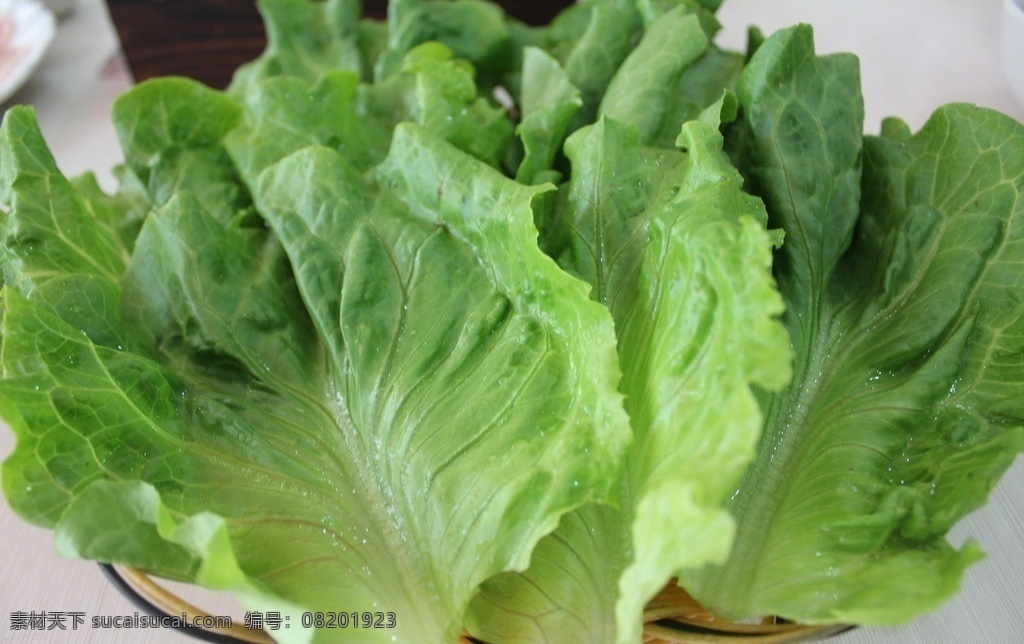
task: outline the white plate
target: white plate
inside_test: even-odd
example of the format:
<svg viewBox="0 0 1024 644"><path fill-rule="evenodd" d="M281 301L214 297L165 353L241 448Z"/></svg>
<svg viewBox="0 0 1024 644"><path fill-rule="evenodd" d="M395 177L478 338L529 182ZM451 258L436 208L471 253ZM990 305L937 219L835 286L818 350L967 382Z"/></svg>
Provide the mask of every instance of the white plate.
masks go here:
<svg viewBox="0 0 1024 644"><path fill-rule="evenodd" d="M51 12L35 0L0 0L0 103L6 102L25 82L36 68L55 35L55 18Z"/></svg>

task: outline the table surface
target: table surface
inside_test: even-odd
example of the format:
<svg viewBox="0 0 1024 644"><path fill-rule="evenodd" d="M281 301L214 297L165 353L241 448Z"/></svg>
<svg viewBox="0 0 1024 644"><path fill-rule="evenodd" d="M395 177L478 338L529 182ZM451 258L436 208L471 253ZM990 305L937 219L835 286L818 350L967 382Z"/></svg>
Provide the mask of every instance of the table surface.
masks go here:
<svg viewBox="0 0 1024 644"><path fill-rule="evenodd" d="M853 51L861 57L868 132L877 132L884 117L897 114L917 130L939 104L961 100L996 109L1024 122L1024 106L1015 102L1003 78L999 38L1000 0L859 0L727 0L718 14L724 26L718 42L734 48L744 48L747 25L756 23L766 32L801 21L813 24L819 52ZM112 100L133 84L103 0L81 0L76 10L59 23L57 37L37 72L9 103L34 104L43 131L64 173L71 175L92 169L105 187L114 188L109 169L122 159L108 114ZM161 644L187 641L184 636L163 629L107 630L90 628L92 616L133 615L137 610L108 583L94 563L56 558L50 532L24 524L1 499L0 503L0 643L87 642ZM974 537L989 557L968 571L961 593L938 611L900 628L858 628L832 640L840 644L952 642L979 643L1024 641L1024 614L1018 603L1024 592L1024 459L1018 459L983 509L966 518L949 536L955 545ZM75 633L10 630L10 616L13 611L82 612L87 623ZM241 609L229 598L192 590L189 597L213 614L241 617ZM0 427L0 459L13 449L13 438L7 427Z"/></svg>

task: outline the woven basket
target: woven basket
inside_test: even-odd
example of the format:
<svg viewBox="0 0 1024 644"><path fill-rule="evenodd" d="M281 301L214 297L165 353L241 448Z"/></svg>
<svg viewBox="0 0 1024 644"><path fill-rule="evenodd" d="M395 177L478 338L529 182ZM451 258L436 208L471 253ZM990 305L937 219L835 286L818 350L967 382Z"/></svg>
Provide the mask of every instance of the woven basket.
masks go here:
<svg viewBox="0 0 1024 644"><path fill-rule="evenodd" d="M766 618L757 623L738 623L720 619L709 613L674 582L670 583L649 602L644 614L645 624L643 642L647 644L682 644L730 642L734 644L799 642L820 639L837 634L851 627L843 625L807 626L772 618ZM139 569L105 565L107 572L124 593L144 610L169 615L185 615L189 617L207 617L207 613L182 599L159 584ZM257 644L273 644L274 640L265 631L249 629L239 623L228 628L203 631L218 641L233 641ZM479 641L465 635L459 638L458 644L479 644Z"/></svg>

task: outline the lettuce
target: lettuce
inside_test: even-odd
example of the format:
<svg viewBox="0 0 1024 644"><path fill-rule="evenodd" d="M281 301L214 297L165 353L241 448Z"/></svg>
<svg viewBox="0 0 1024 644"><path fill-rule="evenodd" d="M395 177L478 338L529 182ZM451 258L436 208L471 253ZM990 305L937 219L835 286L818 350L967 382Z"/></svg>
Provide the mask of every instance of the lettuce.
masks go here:
<svg viewBox="0 0 1024 644"><path fill-rule="evenodd" d="M955 551L943 537L957 520L980 505L1023 445L1024 325L1019 268L1024 253L1024 127L1005 116L964 104L942 107L916 135L897 119L886 122L882 136L863 138L861 106L849 96L858 83L856 61L850 56L815 56L809 27L795 27L768 38L742 73L737 89L744 117L728 132L733 157L788 238L776 261L776 275L787 306L784 318L795 350L795 379L785 391L763 397L767 420L759 454L726 506L738 521L737 539L728 563L688 573L684 582L708 607L731 615L780 614L805 622L893 623L935 608L957 590L964 569L981 555L974 541Z"/></svg>
<svg viewBox="0 0 1024 644"><path fill-rule="evenodd" d="M241 68L225 93L177 77L146 82L117 99L112 113L125 158L117 191L105 195L91 175L65 179L47 149L30 108L11 108L0 126L0 264L4 283L0 340L0 413L19 439L2 472L4 494L23 519L54 529L58 551L234 592L248 608L282 612L297 627L305 610L394 613L393 625L360 633L379 640L452 641L463 629L488 641L638 641L645 603L674 578L718 615L741 618L772 614L809 623L890 623L910 619L949 598L980 551L972 541L958 551L944 540L952 524L979 505L1024 445L1024 306L1017 269L1024 260L1024 127L1001 114L961 104L942 107L918 134L892 118L879 136L865 137L856 58L816 55L806 25L755 38L747 55L716 47L715 0L595 0L574 5L545 27L527 27L478 0L393 2L386 24L362 20L353 1L262 0L269 41L265 54ZM336 633L291 627L273 635L298 641L331 639Z"/></svg>
<svg viewBox="0 0 1024 644"><path fill-rule="evenodd" d="M616 324L623 375L622 388L635 437L614 508L587 506L567 517L558 531L539 545L534 565L522 576L508 575L485 584L481 598L471 608L471 629L490 641L511 639L524 628L518 616L525 614L541 625L532 640L570 631L575 641L622 640L639 639L643 606L679 570L727 558L735 524L721 506L751 459L763 419L751 386L779 389L788 381L790 356L784 330L774 318L782 306L770 275L772 237L766 232L763 204L740 191L742 179L723 154L718 118L727 107L720 101L702 119L685 124L679 142L688 152L644 147L637 129L608 117L572 136L565 146L574 168L564 198L564 247L558 263L593 284L593 295L610 309ZM572 610L548 615L552 600ZM596 578L609 595L595 595L590 586Z"/></svg>
<svg viewBox="0 0 1024 644"><path fill-rule="evenodd" d="M210 158L229 158L217 134L201 126L223 96L174 80L142 86L120 99L116 113L134 117L120 124L142 143L126 150L129 166L148 170L153 204L129 254L106 223L92 217L86 196L60 176L28 109L15 108L4 118L2 144L6 279L0 407L19 440L3 471L4 493L22 517L55 529L62 552L139 566L163 576L234 589L260 606L284 605L298 626L298 609L395 612L398 626L372 634L416 641L453 640L462 628L462 613L479 583L497 572L525 566L534 543L574 506L609 498L629 428L616 387L619 377L611 317L533 243L531 203L539 191L508 179L423 129L400 127L381 170L362 176L340 153L322 146L308 146L267 167L252 194L235 174L235 191L248 197L233 216L219 217L189 185L206 175ZM425 163L409 166L406 155L421 155ZM165 200L163 187L183 186ZM253 202L265 220L252 220Z"/></svg>

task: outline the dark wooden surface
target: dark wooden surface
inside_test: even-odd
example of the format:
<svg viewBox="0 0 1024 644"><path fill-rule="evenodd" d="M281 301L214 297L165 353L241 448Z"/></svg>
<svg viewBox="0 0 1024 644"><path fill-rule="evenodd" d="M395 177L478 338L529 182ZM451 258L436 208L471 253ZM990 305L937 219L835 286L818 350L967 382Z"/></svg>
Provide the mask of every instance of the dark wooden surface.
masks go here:
<svg viewBox="0 0 1024 644"><path fill-rule="evenodd" d="M135 80L140 81L159 76L178 75L192 77L218 89L229 84L233 72L240 64L256 57L265 47L265 34L254 0L107 0L108 8ZM512 15L530 24L547 23L568 1L521 1L505 0L498 2ZM364 15L381 18L385 16L387 1L363 0Z"/></svg>

